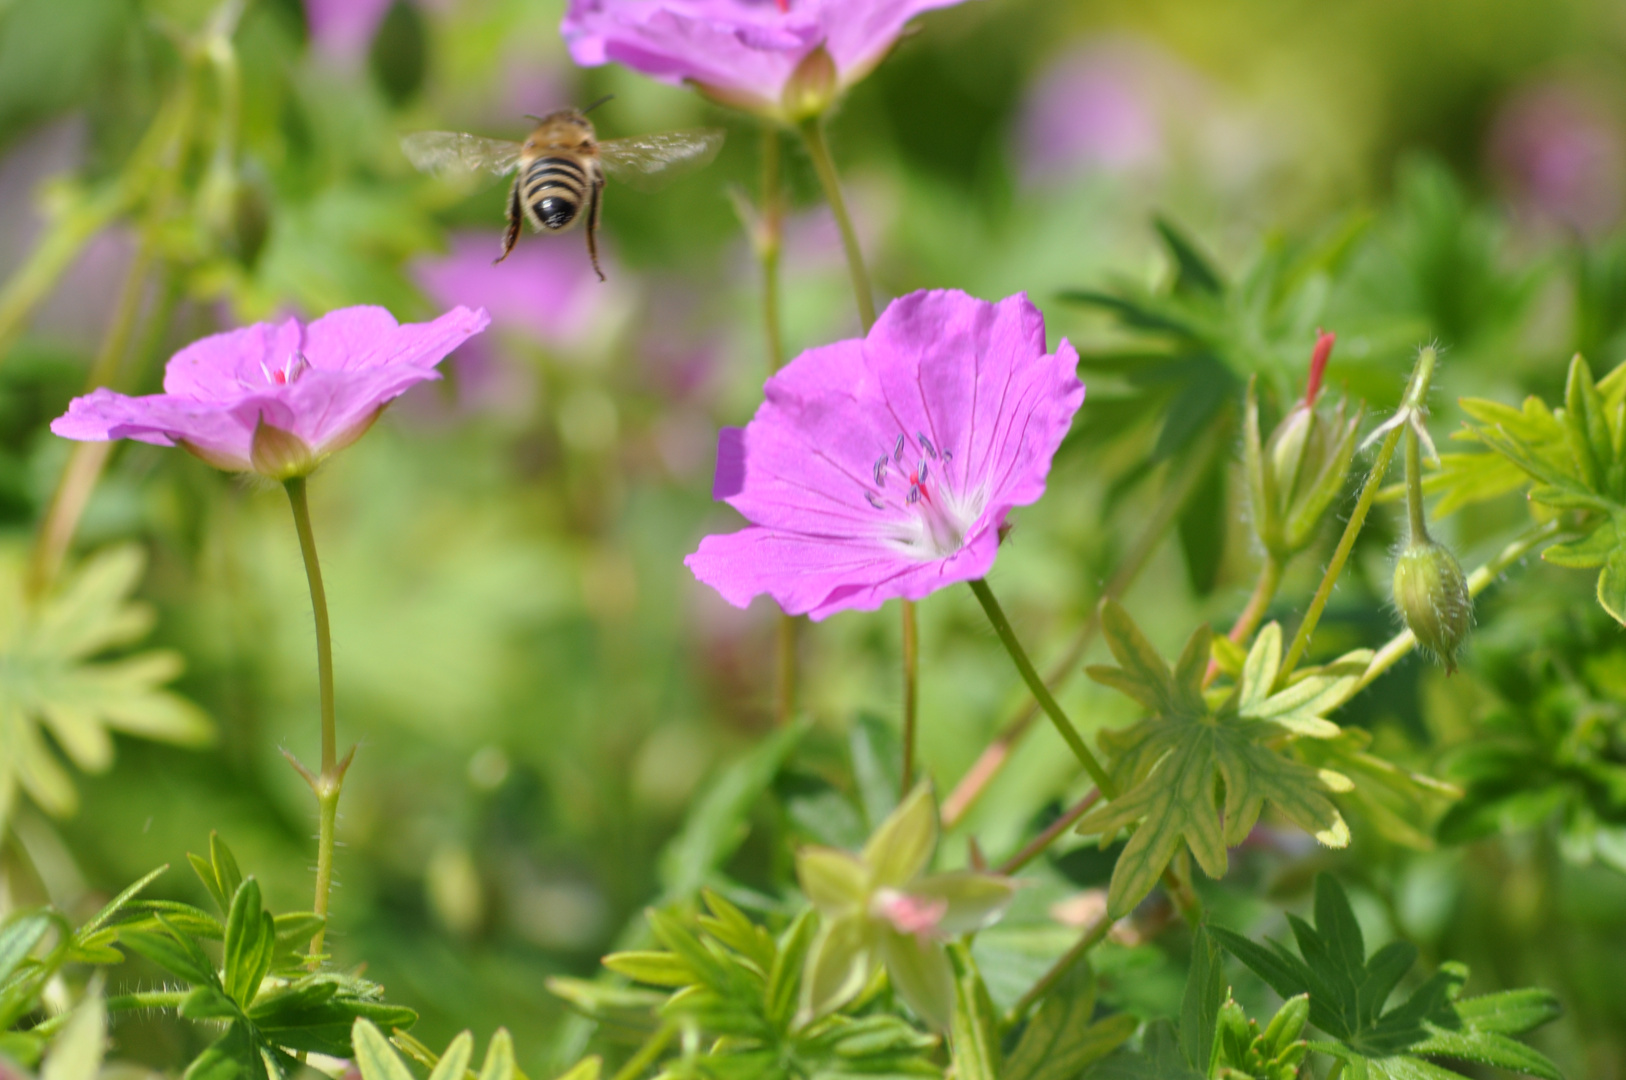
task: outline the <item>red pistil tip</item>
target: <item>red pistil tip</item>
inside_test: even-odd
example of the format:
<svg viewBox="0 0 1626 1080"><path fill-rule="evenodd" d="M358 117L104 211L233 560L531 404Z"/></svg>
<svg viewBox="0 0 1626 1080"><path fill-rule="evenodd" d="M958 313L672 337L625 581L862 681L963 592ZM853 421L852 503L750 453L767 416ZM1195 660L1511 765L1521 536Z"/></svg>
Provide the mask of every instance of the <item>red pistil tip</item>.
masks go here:
<svg viewBox="0 0 1626 1080"><path fill-rule="evenodd" d="M788 14L789 10L789 0L775 0L776 5L781 14Z"/></svg>
<svg viewBox="0 0 1626 1080"><path fill-rule="evenodd" d="M1313 406L1321 388L1324 372L1336 340L1336 334L1318 329L1318 337L1313 351L1304 401L1307 406Z"/></svg>

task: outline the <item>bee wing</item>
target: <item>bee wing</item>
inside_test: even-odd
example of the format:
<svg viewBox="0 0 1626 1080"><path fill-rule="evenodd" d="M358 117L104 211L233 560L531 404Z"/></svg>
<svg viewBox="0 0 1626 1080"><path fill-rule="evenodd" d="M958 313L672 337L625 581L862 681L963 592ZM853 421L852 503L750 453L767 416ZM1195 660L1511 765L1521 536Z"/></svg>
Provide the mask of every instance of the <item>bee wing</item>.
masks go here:
<svg viewBox="0 0 1626 1080"><path fill-rule="evenodd" d="M725 132L722 128L705 128L662 133L603 141L598 144L599 157L607 173L618 181L640 190L651 190L685 173L704 166L714 159L724 142Z"/></svg>
<svg viewBox="0 0 1626 1080"><path fill-rule="evenodd" d="M502 175L515 168L521 149L520 144L512 141L487 138L465 133L442 131L421 131L408 134L401 139L401 147L406 157L417 169L444 179L459 179L483 172Z"/></svg>

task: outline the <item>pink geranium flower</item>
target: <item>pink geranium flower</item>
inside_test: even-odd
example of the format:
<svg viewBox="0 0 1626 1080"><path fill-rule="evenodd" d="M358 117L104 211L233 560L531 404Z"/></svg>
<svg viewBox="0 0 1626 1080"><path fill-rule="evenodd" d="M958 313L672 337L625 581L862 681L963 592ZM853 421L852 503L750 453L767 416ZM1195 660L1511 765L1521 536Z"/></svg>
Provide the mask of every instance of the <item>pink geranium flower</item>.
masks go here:
<svg viewBox="0 0 1626 1080"><path fill-rule="evenodd" d="M360 306L334 311L307 325L292 317L280 323L262 323L204 338L184 348L167 363L163 394L132 397L103 388L71 402L68 413L52 422L52 432L66 438L89 441L129 438L158 445L181 446L216 467L230 471L255 472L279 481L310 474L323 459L364 435L388 403L419 382L440 378L434 367L465 340L487 327L487 312L459 307L430 323L401 325L383 308Z"/></svg>
<svg viewBox="0 0 1626 1080"><path fill-rule="evenodd" d="M821 111L838 94L867 75L895 44L909 20L928 10L957 4L961 0L572 0L560 28L575 61L587 67L615 61L672 84L692 83L712 98L733 106L790 120Z"/></svg>
<svg viewBox="0 0 1626 1080"><path fill-rule="evenodd" d="M873 610L890 598L918 599L939 588L984 577L994 562L1001 529L1011 508L1032 503L1042 495L1050 462L1085 394L1076 376L1077 354L1066 341L1047 354L1043 317L1023 293L992 304L956 291L920 291L892 302L866 337L806 351L768 381L763 404L747 427L720 433L714 495L743 513L752 526L732 534L706 537L685 564L736 607L766 592L787 612L819 619L846 608Z"/></svg>

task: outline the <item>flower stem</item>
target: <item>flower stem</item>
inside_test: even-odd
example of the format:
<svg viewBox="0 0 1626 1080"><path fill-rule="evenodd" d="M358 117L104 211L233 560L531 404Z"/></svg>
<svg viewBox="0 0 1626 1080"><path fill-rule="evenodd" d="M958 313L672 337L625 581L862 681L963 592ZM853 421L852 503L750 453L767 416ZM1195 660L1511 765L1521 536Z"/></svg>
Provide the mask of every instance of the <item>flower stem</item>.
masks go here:
<svg viewBox="0 0 1626 1080"><path fill-rule="evenodd" d="M1001 641L1033 695L1106 799L1116 798L1116 786L1080 736L1036 671L1016 637L1001 607L984 579L976 579L969 583Z"/></svg>
<svg viewBox="0 0 1626 1080"><path fill-rule="evenodd" d="M996 873L1006 876L1013 875L1025 866L1046 849L1059 837L1070 829L1072 825L1100 801L1101 795L1099 788L1092 788L1083 798L1014 855L999 866Z"/></svg>
<svg viewBox="0 0 1626 1080"><path fill-rule="evenodd" d="M1477 597L1510 566L1523 558L1546 541L1557 538L1562 531L1558 521L1550 521L1534 527L1511 542L1492 558L1468 575L1467 583L1470 596ZM1409 629L1399 633L1375 653L1366 671L1362 674L1356 689L1363 689L1396 664L1416 647L1416 638Z"/></svg>
<svg viewBox="0 0 1626 1080"><path fill-rule="evenodd" d="M656 1061L675 1035L677 1029L669 1024L661 1027L649 1038L639 1050L615 1075L614 1080L636 1080Z"/></svg>
<svg viewBox="0 0 1626 1080"><path fill-rule="evenodd" d="M776 629L776 666L774 692L774 713L776 723L780 726L788 725L795 710L797 683L797 669L799 626L799 618L780 612Z"/></svg>
<svg viewBox="0 0 1626 1080"><path fill-rule="evenodd" d="M1411 425L1405 425L1405 458L1407 497L1411 544L1427 544L1429 537L1424 510L1419 440L1416 432Z"/></svg>
<svg viewBox="0 0 1626 1080"><path fill-rule="evenodd" d="M1267 552L1253 591L1243 610L1238 616L1227 636L1235 644L1244 645L1255 632L1279 589L1284 570L1282 562L1273 554ZM1206 670L1203 683L1205 689L1217 677L1219 670L1217 662L1211 659Z"/></svg>
<svg viewBox="0 0 1626 1080"><path fill-rule="evenodd" d="M918 629L915 602L905 599L902 604L903 725L902 738L902 758L900 771L901 797L906 797L913 787L913 777L915 770L915 747L917 736L918 681Z"/></svg>
<svg viewBox="0 0 1626 1080"><path fill-rule="evenodd" d="M1082 660L1100 629L1100 599L1121 597L1140 575L1174 523L1210 464L1211 456L1221 442L1211 437L1209 446L1192 456L1184 470L1174 479L1123 562L1097 598L1090 615L1059 661L1050 670L1044 683L1053 690L1065 684L1079 669ZM951 827L967 813L1006 764L1017 743L1024 737L1041 710L1037 699L1030 696L943 801L941 812L943 827Z"/></svg>
<svg viewBox="0 0 1626 1080"><path fill-rule="evenodd" d="M821 120L815 117L800 122L798 128L840 231L863 330L867 333L876 318L870 281L859 244L841 190L838 176L828 149Z"/></svg>
<svg viewBox="0 0 1626 1080"><path fill-rule="evenodd" d="M315 895L313 911L326 919L331 884L337 808L344 777L354 753L353 749L341 762L337 755L331 636L325 592L311 524L304 476L285 480L307 574L315 622L321 725L321 772L314 776L300 768L318 801L319 825ZM325 934L325 925L313 936L310 953L313 958L320 956Z"/></svg>
<svg viewBox="0 0 1626 1080"><path fill-rule="evenodd" d="M1114 922L1109 913L1103 913L1074 946L1061 956L1017 1002L1007 1016L1007 1026L1014 1025L1075 965L1096 945L1106 937Z"/></svg>

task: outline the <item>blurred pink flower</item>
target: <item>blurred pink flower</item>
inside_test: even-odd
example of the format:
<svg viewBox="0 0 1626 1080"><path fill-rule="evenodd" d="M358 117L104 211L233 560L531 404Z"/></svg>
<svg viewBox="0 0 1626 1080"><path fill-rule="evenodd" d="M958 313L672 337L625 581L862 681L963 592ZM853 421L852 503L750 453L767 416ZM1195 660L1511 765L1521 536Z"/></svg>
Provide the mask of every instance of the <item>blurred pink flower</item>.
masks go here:
<svg viewBox="0 0 1626 1080"><path fill-rule="evenodd" d="M415 279L437 306L471 305L485 308L501 330L520 332L545 345L557 347L575 344L598 322L613 289L598 280L579 244L551 243L544 237L528 244L520 244L499 267L492 262L501 247L497 236L489 231L466 231L453 234L447 256L422 260L415 267Z"/></svg>
<svg viewBox="0 0 1626 1080"><path fill-rule="evenodd" d="M840 92L865 77L893 46L909 20L928 10L953 5L962 0L571 0L561 29L574 60L585 67L618 62L673 85L691 83L712 98L743 109L794 119L800 114L820 111Z"/></svg>
<svg viewBox="0 0 1626 1080"><path fill-rule="evenodd" d="M719 438L714 497L728 502L752 523L741 532L706 537L685 565L737 607L766 592L787 612L820 619L844 609L873 610L890 598L918 599L946 585L985 577L994 560L1007 513L1042 496L1051 460L1085 395L1075 373L1078 355L1064 340L1054 354L1046 354L1043 316L1022 294L991 304L956 291L919 291L892 302L866 337L805 351L766 383L764 403L745 429L724 429Z"/></svg>
<svg viewBox="0 0 1626 1080"><path fill-rule="evenodd" d="M1575 86L1552 83L1530 86L1515 94L1503 107L1491 128L1487 155L1518 211L1529 217L1566 226L1584 234L1598 234L1618 221L1626 188L1626 148L1619 120L1599 97Z"/></svg>
<svg viewBox="0 0 1626 1080"><path fill-rule="evenodd" d="M311 42L318 50L337 60L352 62L365 56L377 31L394 0L303 0Z"/></svg>
<svg viewBox="0 0 1626 1080"><path fill-rule="evenodd" d="M201 339L178 352L167 364L163 394L131 397L102 388L71 402L68 413L51 423L54 434L87 442L126 438L166 446L181 446L219 469L258 473L278 481L308 474L328 456L361 437L391 401L419 382L440 378L434 367L450 352L489 323L487 313L459 307L431 323L398 325L388 311L375 306L336 310L305 326L295 317L278 324L261 323Z"/></svg>

